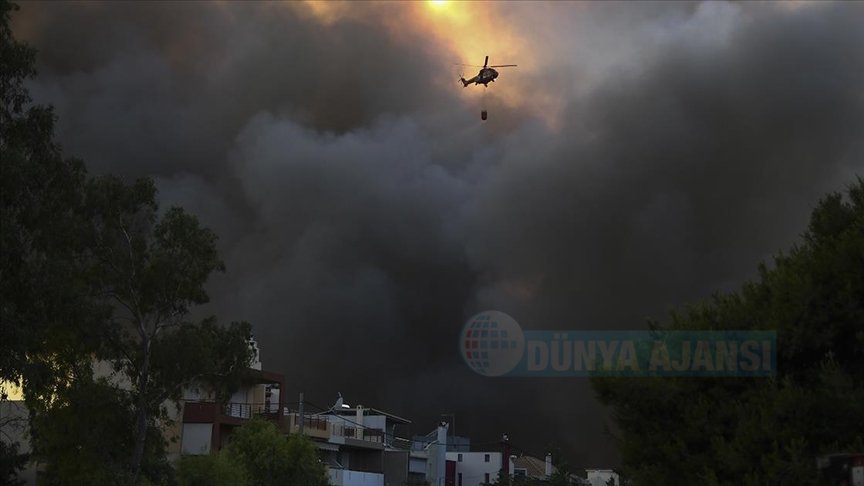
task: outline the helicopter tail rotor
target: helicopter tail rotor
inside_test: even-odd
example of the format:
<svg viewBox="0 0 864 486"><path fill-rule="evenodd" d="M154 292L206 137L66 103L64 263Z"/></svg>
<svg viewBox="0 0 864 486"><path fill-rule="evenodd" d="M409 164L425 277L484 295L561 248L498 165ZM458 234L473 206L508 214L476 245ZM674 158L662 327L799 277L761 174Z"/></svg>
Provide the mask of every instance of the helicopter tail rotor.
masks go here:
<svg viewBox="0 0 864 486"><path fill-rule="evenodd" d="M469 83L464 77L464 73L460 73L459 76L459 81L462 83L463 87L467 87Z"/></svg>

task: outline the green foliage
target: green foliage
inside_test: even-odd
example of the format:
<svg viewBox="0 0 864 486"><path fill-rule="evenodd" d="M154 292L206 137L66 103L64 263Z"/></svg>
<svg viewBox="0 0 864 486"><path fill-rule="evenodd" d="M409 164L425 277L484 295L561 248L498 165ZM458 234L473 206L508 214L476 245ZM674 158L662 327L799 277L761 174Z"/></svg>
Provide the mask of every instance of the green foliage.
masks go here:
<svg viewBox="0 0 864 486"><path fill-rule="evenodd" d="M177 478L181 486L208 485L238 485L261 486L289 484L293 486L326 486L328 483L325 469L319 460L316 448L305 436L296 435L284 436L273 423L263 419L253 419L231 433L228 446L217 454L206 456L188 456L181 458L177 465Z"/></svg>
<svg viewBox="0 0 864 486"><path fill-rule="evenodd" d="M280 433L274 424L263 419L254 419L231 433L229 444L225 451L228 456L244 466L250 485L260 486L289 484L297 486L326 486L328 482L325 468L318 458L317 450L305 436L293 434L286 437Z"/></svg>
<svg viewBox="0 0 864 486"><path fill-rule="evenodd" d="M197 456L184 456L177 462L177 479L180 486L230 486L243 485L248 483L244 466L223 452L217 454Z"/></svg>
<svg viewBox="0 0 864 486"><path fill-rule="evenodd" d="M165 400L180 398L183 387L194 382L205 383L227 395L238 385L247 368L251 353L248 343L252 327L247 323L234 323L227 327L218 325L213 317L195 324L184 319L191 305L207 301L202 285L211 271L223 268L215 248L216 236L179 208L172 208L159 219L153 182L144 178L128 186L112 176L91 179L85 184L76 222L83 228L79 252L73 256L55 253L41 257L40 262L77 262L70 271L86 290L69 298L83 310L82 325L68 319L73 316L57 312L56 319L43 327L56 340L59 351L26 349L28 367L21 368L28 400L36 417L32 428L37 437L36 457L49 463L48 477L76 477L88 470L97 482L130 472L133 482L142 468L145 477L160 479L147 471L153 455L164 455L159 434L153 432L166 417ZM94 356L113 363L123 386L102 383L99 395L106 403L124 403L114 411L114 422L97 441L80 443L73 450L53 428L85 427L102 416L85 413L100 408L83 392L92 376L91 363ZM19 301L19 309L39 308L50 296L27 296ZM24 334L31 337L41 327L31 326ZM111 457L107 460L101 444L107 444ZM129 433L134 440L126 447ZM124 461L114 455L127 454ZM70 406L78 412L66 413Z"/></svg>
<svg viewBox="0 0 864 486"><path fill-rule="evenodd" d="M178 398L184 386L205 379L218 382L221 376L233 382L246 370L251 354L248 342L251 332L249 324L236 324L222 330L212 318L196 324L184 320L191 307L209 301L204 285L210 274L225 269L216 249L216 235L209 229L201 226L196 217L174 206L159 217L152 180L142 179L128 186L116 177L106 176L90 180L86 193L86 212L92 229L88 246L93 263L89 270L97 294L115 308L107 330L102 355L131 379L137 417L137 442L132 458L132 469L137 470L143 449L146 428L160 411L159 407L165 400Z"/></svg>
<svg viewBox="0 0 864 486"><path fill-rule="evenodd" d="M212 318L196 324L185 319L191 307L209 300L203 286L211 272L224 270L216 248L216 235L178 207L159 213L153 181L145 178L128 185L114 176L90 177L82 162L64 157L53 140L54 114L50 107L31 106L24 80L34 74L35 51L12 37L9 15L18 7L0 0L0 55L2 59L0 129L0 246L0 380L22 384L30 415L36 458L46 463L49 481L77 478L86 483L113 483L131 473L124 483L164 479L163 444L155 430L165 416L164 400L178 397L184 385L203 381L226 396L241 380L252 352L247 344L252 329L246 322L219 327ZM122 385L93 380L93 358L109 361L130 380ZM96 436L88 430L98 421L107 424ZM94 401L94 396L113 407L107 408Z"/></svg>
<svg viewBox="0 0 864 486"><path fill-rule="evenodd" d="M773 268L760 266L760 278L735 293L714 296L711 301L673 312L664 328L684 330L765 329L777 331L778 376L774 378L606 378L592 380L600 399L613 407L620 434L619 446L628 474L638 484L815 484L815 458L824 453L864 449L864 234L864 180L859 178L849 189L847 197L831 193L814 210L802 243L775 259Z"/></svg>
<svg viewBox="0 0 864 486"><path fill-rule="evenodd" d="M63 157L53 141L54 115L49 107L29 106L30 98L23 82L34 74L35 50L13 39L9 17L18 7L6 1L0 1L0 63L3 67L0 73L0 196L0 303L0 380L23 385L28 408L33 417L42 412L69 386L70 378L76 376L97 346L98 325L105 316L105 310L89 299L90 288L83 276L82 251L83 233L80 215L86 171L79 161ZM16 444L4 444L2 482L15 483L14 474L25 458L14 453Z"/></svg>
<svg viewBox="0 0 864 486"><path fill-rule="evenodd" d="M93 272L102 293L118 304L133 318L148 318L159 323L173 323L172 319L186 314L192 305L206 303L209 299L202 286L212 272L225 270L216 248L216 235L209 229L201 226L196 217L185 212L180 208L172 207L159 219L155 198L156 190L151 179L140 179L129 186L114 176L103 176L90 181L86 190L88 219L92 226L91 237L88 246L94 258Z"/></svg>
<svg viewBox="0 0 864 486"><path fill-rule="evenodd" d="M18 7L3 0L0 7L2 17L0 51L3 69L0 75L2 108L0 116L0 247L0 321L0 379L23 384L28 392L28 406L37 407L51 397L57 387L62 388L71 368L94 348L93 327L99 320L100 310L86 299L89 290L82 278L81 254L82 226L79 211L86 172L79 161L63 158L53 141L54 115L50 108L26 105L31 101L23 82L34 73L35 50L12 38L9 15Z"/></svg>
<svg viewBox="0 0 864 486"><path fill-rule="evenodd" d="M0 122L5 128L14 115L20 115L25 105L31 101L29 95L22 81L35 75L35 49L31 48L25 44L18 41L12 36L10 18L12 12L18 10L18 6L5 0L0 3L0 43L0 58L3 68L0 72L0 101L2 108Z"/></svg>
<svg viewBox="0 0 864 486"><path fill-rule="evenodd" d="M492 485L492 484L500 486L510 486L513 484L510 475L504 473L503 469L500 469L497 476L491 483L485 483Z"/></svg>
<svg viewBox="0 0 864 486"><path fill-rule="evenodd" d="M172 332L159 335L152 345L152 357L150 371L152 380L161 391L161 396L178 400L184 386L188 385L193 381L206 387L214 392L218 400L224 401L243 384L248 384L248 364L252 354L248 341L251 335L251 325L246 322L233 322L226 326L218 324L214 318L210 317L198 323L182 322Z"/></svg>
<svg viewBox="0 0 864 486"><path fill-rule="evenodd" d="M131 482L127 464L136 440L132 425L135 416L130 397L125 393L120 392L105 380L90 381L84 377L73 381L65 393L57 399L48 412L34 416L32 426L38 433L33 436L34 453L46 466L41 481L47 484L117 484ZM170 468L164 458L164 442L158 429L151 426L148 430L148 440L143 463L144 477L157 483L170 474Z"/></svg>

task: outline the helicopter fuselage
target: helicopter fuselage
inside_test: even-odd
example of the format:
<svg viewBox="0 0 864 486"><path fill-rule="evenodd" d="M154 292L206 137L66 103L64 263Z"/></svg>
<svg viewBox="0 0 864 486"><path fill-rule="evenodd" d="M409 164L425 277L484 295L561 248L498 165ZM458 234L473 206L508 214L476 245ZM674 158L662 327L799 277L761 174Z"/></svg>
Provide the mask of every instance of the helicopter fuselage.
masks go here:
<svg viewBox="0 0 864 486"><path fill-rule="evenodd" d="M482 68L476 76L468 80L462 79L463 85L465 87L472 83L476 85L482 84L487 87L489 82L493 82L498 77L498 73L495 69L491 68Z"/></svg>
<svg viewBox="0 0 864 486"><path fill-rule="evenodd" d="M498 72L493 68L500 67L516 67L516 64L488 65L489 58L488 54L485 59L484 64L476 76L468 80L467 80L460 76L460 80L463 84L463 87L467 87L469 84L473 84L477 85L482 84L487 88L489 82L494 82L498 76Z"/></svg>

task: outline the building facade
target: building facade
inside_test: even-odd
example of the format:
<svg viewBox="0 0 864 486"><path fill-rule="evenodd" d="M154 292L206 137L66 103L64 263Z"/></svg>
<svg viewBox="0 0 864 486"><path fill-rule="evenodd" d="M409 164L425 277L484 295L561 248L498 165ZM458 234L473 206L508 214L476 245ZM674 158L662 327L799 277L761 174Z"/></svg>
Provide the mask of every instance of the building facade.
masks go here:
<svg viewBox="0 0 864 486"><path fill-rule="evenodd" d="M454 464L453 475L453 486L476 486L496 481L504 465L502 451L488 451L486 452L447 452L446 459ZM513 457L509 457L508 470L512 475L514 468Z"/></svg>

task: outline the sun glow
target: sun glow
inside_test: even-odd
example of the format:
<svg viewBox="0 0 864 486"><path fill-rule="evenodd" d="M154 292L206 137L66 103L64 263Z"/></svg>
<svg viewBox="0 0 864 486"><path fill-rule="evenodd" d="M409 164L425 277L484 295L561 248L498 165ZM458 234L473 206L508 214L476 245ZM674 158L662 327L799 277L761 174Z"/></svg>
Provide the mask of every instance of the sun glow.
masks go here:
<svg viewBox="0 0 864 486"><path fill-rule="evenodd" d="M502 108L526 110L552 124L562 103L557 97L536 89L536 67L538 56L534 39L517 7L508 3L432 0L421 2L321 2L308 0L302 3L287 3L321 24L331 26L347 19L380 27L387 30L393 42L424 49L428 58L439 64L434 82L454 92L461 99L480 110L487 105L491 114ZM460 75L469 79L477 74L487 55L491 64L519 64L516 68L499 69L500 78L486 88L474 85L463 88L458 80Z"/></svg>
<svg viewBox="0 0 864 486"><path fill-rule="evenodd" d="M436 23L442 22L446 24L451 24L460 27L466 27L469 21L469 11L472 6L466 3L455 3L448 0L428 0L426 5L431 13L433 18Z"/></svg>
<svg viewBox="0 0 864 486"><path fill-rule="evenodd" d="M23 400L23 389L19 387L16 383L3 381L0 381L0 390L4 394L6 400L14 401Z"/></svg>
<svg viewBox="0 0 864 486"><path fill-rule="evenodd" d="M490 64L511 64L524 63L528 57L525 52L527 45L511 27L508 19L497 10L501 6L486 2L430 1L424 4L422 10L414 15L414 24L434 39L440 48L444 81L450 87L458 88L458 95L479 108L487 97L492 105L503 103L512 106L518 106L524 103L526 98L520 85L518 68L506 68L500 71L502 81L490 85L488 89L481 86L462 88L458 81L460 75L470 78L477 74L488 54ZM462 66L453 64L466 64L470 66Z"/></svg>

